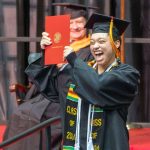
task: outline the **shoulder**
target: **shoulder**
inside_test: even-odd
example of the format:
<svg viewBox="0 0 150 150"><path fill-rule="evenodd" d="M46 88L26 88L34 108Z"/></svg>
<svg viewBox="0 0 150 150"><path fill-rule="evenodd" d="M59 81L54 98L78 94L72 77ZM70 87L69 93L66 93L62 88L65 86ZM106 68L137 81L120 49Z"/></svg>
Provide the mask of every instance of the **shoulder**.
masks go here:
<svg viewBox="0 0 150 150"><path fill-rule="evenodd" d="M140 72L134 67L128 64L121 64L117 67L112 69L112 71L108 72L114 77L122 78L122 80L134 80L135 82L135 80L139 82L141 81L139 81L140 79Z"/></svg>
<svg viewBox="0 0 150 150"><path fill-rule="evenodd" d="M77 57L85 61L88 61L93 59L93 57L90 51L90 47L88 46L83 48L82 48L77 52L76 53Z"/></svg>
<svg viewBox="0 0 150 150"><path fill-rule="evenodd" d="M121 70L134 72L140 73L139 72L136 68L131 65L127 64L120 64L118 68L118 70Z"/></svg>
<svg viewBox="0 0 150 150"><path fill-rule="evenodd" d="M85 54L89 54L90 52L90 46L89 46L82 48L78 51L75 53L78 55L85 53Z"/></svg>

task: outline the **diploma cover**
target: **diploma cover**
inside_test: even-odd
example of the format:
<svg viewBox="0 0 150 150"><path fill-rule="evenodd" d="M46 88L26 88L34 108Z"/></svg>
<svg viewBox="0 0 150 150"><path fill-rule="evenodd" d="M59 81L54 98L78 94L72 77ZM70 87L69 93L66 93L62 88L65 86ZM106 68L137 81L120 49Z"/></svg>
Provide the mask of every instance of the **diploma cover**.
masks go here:
<svg viewBox="0 0 150 150"><path fill-rule="evenodd" d="M45 21L45 31L48 32L50 37L52 41L52 44L50 46L46 46L45 51L44 60L44 64L47 65L52 64L56 64L63 63L63 54L64 46L66 46L70 45L69 40L70 42L70 16L68 15L60 15L58 16L46 16Z"/></svg>

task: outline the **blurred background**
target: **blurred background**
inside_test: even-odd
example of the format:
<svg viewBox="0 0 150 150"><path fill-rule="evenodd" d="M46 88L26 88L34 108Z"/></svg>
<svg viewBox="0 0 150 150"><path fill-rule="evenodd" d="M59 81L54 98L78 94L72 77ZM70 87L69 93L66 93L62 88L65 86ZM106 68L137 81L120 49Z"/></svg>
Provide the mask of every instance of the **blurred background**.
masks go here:
<svg viewBox="0 0 150 150"><path fill-rule="evenodd" d="M16 100L16 96L14 93L10 93L9 88L10 85L16 83L20 83L28 86L28 81L24 71L27 66L27 60L29 53L34 52L40 52L40 46L39 42L41 37L41 34L44 30L45 15L54 15L58 14L62 9L58 6L56 7L52 6L52 3L57 2L64 2L64 0L0 0L0 122L7 122L12 112L17 106ZM128 117L128 122L150 122L150 78L149 80L150 72L150 47L150 1L148 0L81 0L65 0L65 2L71 2L93 6L100 7L96 12L101 13L106 15L110 15L114 16L131 21L130 25L127 29L124 38L122 56L123 61L134 66L140 71L141 75L141 82L138 96L135 99L135 100L130 107ZM93 11L94 10L89 11L89 16Z"/></svg>

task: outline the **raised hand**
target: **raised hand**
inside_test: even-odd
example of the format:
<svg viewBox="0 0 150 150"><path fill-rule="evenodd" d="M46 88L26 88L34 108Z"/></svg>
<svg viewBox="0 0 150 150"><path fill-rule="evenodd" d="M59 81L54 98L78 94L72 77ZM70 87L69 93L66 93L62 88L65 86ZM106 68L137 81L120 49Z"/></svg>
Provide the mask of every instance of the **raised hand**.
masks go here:
<svg viewBox="0 0 150 150"><path fill-rule="evenodd" d="M64 49L64 58L65 58L71 53L74 51L72 47L70 46L65 46Z"/></svg>
<svg viewBox="0 0 150 150"><path fill-rule="evenodd" d="M41 49L45 49L45 47L52 44L51 38L49 37L49 33L45 32L42 32L42 38L40 42Z"/></svg>

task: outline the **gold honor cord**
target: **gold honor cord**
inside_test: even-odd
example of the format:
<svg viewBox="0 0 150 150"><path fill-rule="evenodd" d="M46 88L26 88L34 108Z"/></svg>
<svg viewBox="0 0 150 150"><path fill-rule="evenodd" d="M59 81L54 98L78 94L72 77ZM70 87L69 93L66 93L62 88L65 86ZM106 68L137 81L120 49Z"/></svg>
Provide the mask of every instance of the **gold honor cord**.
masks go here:
<svg viewBox="0 0 150 150"><path fill-rule="evenodd" d="M113 16L111 19L109 31L110 40L111 44L116 56L116 58L120 58L120 51L116 46L113 39Z"/></svg>

